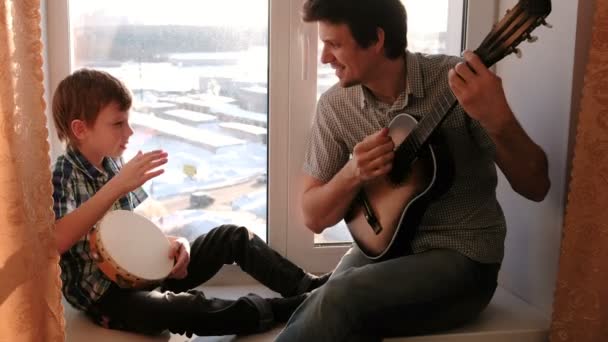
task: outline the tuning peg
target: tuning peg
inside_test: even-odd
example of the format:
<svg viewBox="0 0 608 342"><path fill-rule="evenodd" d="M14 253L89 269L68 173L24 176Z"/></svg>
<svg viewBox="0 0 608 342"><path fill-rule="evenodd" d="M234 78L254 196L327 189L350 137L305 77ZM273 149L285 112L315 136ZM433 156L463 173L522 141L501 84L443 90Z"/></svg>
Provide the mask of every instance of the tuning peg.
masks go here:
<svg viewBox="0 0 608 342"><path fill-rule="evenodd" d="M533 43L537 41L538 41L538 37L536 36L528 35L526 38L529 43Z"/></svg>
<svg viewBox="0 0 608 342"><path fill-rule="evenodd" d="M545 21L545 19L543 19L541 23L542 25L547 27L548 28L553 28L553 25Z"/></svg>
<svg viewBox="0 0 608 342"><path fill-rule="evenodd" d="M511 52L515 54L517 57L518 58L522 58L523 55L520 49L518 48L512 48Z"/></svg>

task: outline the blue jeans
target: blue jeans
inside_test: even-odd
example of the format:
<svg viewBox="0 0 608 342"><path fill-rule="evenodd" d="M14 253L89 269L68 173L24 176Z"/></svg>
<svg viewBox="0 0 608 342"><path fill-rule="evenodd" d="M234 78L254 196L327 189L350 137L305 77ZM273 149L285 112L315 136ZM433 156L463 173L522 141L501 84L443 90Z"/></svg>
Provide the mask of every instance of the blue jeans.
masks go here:
<svg viewBox="0 0 608 342"><path fill-rule="evenodd" d="M456 327L476 317L488 304L495 290L499 264L480 264L455 251L444 249L438 249L379 262L374 262L366 258L358 248L354 247L347 252L326 284L312 292L308 299L300 305L276 340L282 342L313 341L317 342L364 341L381 341L383 337L426 334Z"/></svg>

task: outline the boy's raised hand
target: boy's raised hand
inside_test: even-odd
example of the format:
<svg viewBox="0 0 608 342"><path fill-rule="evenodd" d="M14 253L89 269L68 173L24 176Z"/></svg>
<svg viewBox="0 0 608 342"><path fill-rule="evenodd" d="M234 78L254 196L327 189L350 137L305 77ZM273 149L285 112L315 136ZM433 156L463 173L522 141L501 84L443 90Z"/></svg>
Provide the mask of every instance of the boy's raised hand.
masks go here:
<svg viewBox="0 0 608 342"><path fill-rule="evenodd" d="M137 155L123 166L120 171L111 181L123 194L127 193L136 189L141 186L147 181L163 173L163 169L154 170L158 167L167 163L168 159L168 153L161 150L155 150L147 153L138 152Z"/></svg>

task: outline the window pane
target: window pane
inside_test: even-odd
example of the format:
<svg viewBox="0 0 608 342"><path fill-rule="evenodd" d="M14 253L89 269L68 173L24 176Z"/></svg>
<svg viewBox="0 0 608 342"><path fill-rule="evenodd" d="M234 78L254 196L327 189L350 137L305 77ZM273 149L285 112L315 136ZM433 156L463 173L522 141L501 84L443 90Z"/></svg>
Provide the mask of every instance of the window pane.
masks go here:
<svg viewBox="0 0 608 342"><path fill-rule="evenodd" d="M123 81L133 91L134 101L130 114L130 122L134 130L124 157L129 161L139 150L146 151L160 148L170 153L164 174L146 183L144 187L150 196L139 211L156 221L166 233L192 238L220 224L233 223L246 226L265 240L267 235L267 206L268 40L268 0L212 0L130 1L107 0L102 2L70 1L70 13L74 70L85 67L107 71Z"/></svg>
<svg viewBox="0 0 608 342"><path fill-rule="evenodd" d="M428 0L424 1L414 0L401 0L407 9L408 27L408 50L413 52L432 53L448 53L447 45L448 33L449 6L449 0ZM325 230L321 235L315 235L315 244L322 244L322 245L339 243L352 242L352 239L347 229L345 222L343 220L335 226ZM325 91L338 82L337 78L329 65L323 65L319 60L317 68L318 72L317 83L317 99ZM318 42L318 55L320 56L323 46L321 41Z"/></svg>

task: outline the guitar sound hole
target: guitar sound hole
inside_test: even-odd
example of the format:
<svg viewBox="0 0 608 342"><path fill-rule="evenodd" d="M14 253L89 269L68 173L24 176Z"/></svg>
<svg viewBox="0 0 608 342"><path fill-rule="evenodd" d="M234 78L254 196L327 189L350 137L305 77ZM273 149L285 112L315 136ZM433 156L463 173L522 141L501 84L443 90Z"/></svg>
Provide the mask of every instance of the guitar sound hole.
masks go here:
<svg viewBox="0 0 608 342"><path fill-rule="evenodd" d="M396 186L402 185L411 173L411 166L413 161L409 158L405 157L400 157L396 155L393 163L393 167L389 173L388 176L391 183Z"/></svg>

